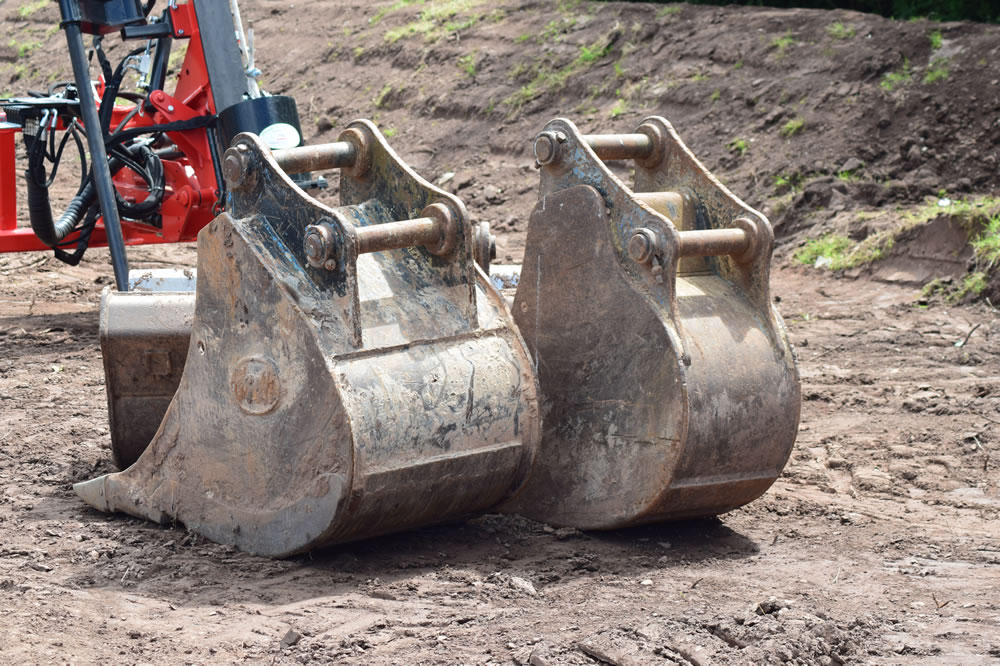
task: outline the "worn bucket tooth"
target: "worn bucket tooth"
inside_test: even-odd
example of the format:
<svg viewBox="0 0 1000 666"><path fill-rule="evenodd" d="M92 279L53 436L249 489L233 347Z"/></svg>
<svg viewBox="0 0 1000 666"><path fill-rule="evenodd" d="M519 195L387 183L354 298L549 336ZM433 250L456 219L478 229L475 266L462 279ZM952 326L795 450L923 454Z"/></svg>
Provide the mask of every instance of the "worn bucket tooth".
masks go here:
<svg viewBox="0 0 1000 666"><path fill-rule="evenodd" d="M557 525L603 529L725 512L757 498L772 484L786 463L796 435L800 406L800 387L794 356L781 318L771 302L768 277L774 236L769 221L730 193L696 160L665 119L647 118L633 134L584 136L568 120L552 120L536 138L535 155L541 167L540 195L528 228L524 260L513 306L515 318L533 356L538 372L544 417L542 447L526 486L503 509ZM609 170L603 159L634 159L635 183L630 189Z"/></svg>
<svg viewBox="0 0 1000 666"><path fill-rule="evenodd" d="M270 152L254 135L240 135L226 154L224 170L231 194L226 210L199 234L196 298L187 356L180 383L150 444L128 469L75 485L79 497L102 511L118 511L160 522L177 521L210 539L261 555L285 556L326 545L457 518L493 507L518 489L533 462L540 434L537 387L530 358L504 301L474 261L476 234L460 200L426 183L401 162L370 122L353 123L335 145ZM341 167L341 207L329 208L308 197L291 182L286 171Z"/></svg>

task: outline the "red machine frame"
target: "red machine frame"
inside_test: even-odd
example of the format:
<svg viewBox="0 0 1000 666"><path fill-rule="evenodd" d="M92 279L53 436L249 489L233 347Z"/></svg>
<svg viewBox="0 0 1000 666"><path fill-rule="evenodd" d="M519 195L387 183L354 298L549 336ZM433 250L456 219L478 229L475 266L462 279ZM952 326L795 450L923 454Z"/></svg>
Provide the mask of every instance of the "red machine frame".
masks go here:
<svg viewBox="0 0 1000 666"><path fill-rule="evenodd" d="M138 245L195 241L199 230L213 219L220 190L217 180L208 131L204 128L165 133L185 155L179 158L163 160L166 185L161 211L162 226L158 227L122 218L122 231L126 245ZM136 128L215 115L216 108L211 89L199 27L193 3L170 5L174 39L188 39L188 47L173 96L161 90L153 91L147 99L156 111L142 110L131 119L125 128ZM19 173L16 166L15 138L20 127L0 124L0 253L51 249L38 239L31 228L17 226L16 191ZM124 168L114 179L117 190L124 197L140 201L145 198L144 182L129 170ZM106 247L107 239L103 222L99 219L89 242L89 247ZM115 104L112 119L113 128L135 107ZM65 238L64 245L71 246L76 242L78 231Z"/></svg>

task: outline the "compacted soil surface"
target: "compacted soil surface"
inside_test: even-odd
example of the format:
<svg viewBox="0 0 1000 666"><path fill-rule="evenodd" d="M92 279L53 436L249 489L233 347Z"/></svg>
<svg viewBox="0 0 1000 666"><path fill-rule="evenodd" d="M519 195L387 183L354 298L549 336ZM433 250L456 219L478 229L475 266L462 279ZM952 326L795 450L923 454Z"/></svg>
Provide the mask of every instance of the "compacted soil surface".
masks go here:
<svg viewBox="0 0 1000 666"><path fill-rule="evenodd" d="M496 514L351 544L279 561L253 557L171 527L91 510L72 493L71 484L112 470L98 331L98 300L111 274L106 250L92 250L76 268L60 264L46 254L0 255L0 662L7 663L712 664L778 663L983 664L1000 662L1000 322L990 286L953 297L919 290L934 277L955 285L986 267L963 243L976 232L953 215L956 204L994 210L1000 137L1000 27L963 23L895 22L858 13L585 2L283 2L246 0L242 15L253 22L265 89L296 96L307 141L331 141L352 118L372 117L416 170L456 192L499 236L499 260L519 262L537 184L530 141L551 117L569 117L587 132L630 131L647 115L665 115L709 168L738 195L771 217L778 240L770 285L796 348L802 381L802 414L797 443L782 476L762 499L718 518L591 534ZM3 1L0 13L10 41L0 45L0 93L15 94L69 76L55 3ZM835 273L793 259L806 242L831 232L860 243L884 233L896 243ZM131 249L135 268L193 266L194 245ZM322 199L336 201L336 174Z"/></svg>

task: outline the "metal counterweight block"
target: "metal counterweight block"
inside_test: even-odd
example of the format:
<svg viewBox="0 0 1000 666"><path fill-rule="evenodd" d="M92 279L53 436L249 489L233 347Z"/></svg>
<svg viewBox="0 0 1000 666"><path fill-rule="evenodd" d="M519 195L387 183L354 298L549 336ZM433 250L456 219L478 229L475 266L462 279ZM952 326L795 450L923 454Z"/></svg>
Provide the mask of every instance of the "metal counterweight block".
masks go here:
<svg viewBox="0 0 1000 666"><path fill-rule="evenodd" d="M136 462L123 471L76 485L77 494L94 506L160 521L176 520L212 540L266 556L286 556L325 545L452 519L493 507L520 488L532 464L540 436L537 388L531 361L502 298L475 260L488 264L488 233L471 225L461 201L421 179L399 159L370 122L355 122L333 146L271 153L254 135L239 135L225 157L223 170L229 187L227 209L199 234L196 300L184 373L159 428ZM341 207L325 207L297 188L286 172L341 167Z"/></svg>
<svg viewBox="0 0 1000 666"><path fill-rule="evenodd" d="M768 221L729 192L699 163L664 119L652 116L632 134L583 136L568 120L552 120L536 139L535 154L541 170L540 196L528 228L524 260L512 311L533 356L542 393L543 442L526 487L502 508L552 524L598 529L722 513L754 500L772 484L787 461L797 432L801 386L785 327L769 296L769 271L774 236ZM609 170L603 159L632 159L636 181L630 189Z"/></svg>

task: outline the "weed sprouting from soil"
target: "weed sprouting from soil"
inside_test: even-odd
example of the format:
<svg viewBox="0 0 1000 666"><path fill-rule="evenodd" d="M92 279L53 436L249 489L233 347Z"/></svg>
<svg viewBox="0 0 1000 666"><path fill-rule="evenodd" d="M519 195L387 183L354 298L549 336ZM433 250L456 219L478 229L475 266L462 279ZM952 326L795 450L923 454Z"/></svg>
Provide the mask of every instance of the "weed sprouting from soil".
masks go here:
<svg viewBox="0 0 1000 666"><path fill-rule="evenodd" d="M373 25L379 22L387 14L415 4L422 3L422 0L396 0L398 1L389 7L381 8L368 22Z"/></svg>
<svg viewBox="0 0 1000 666"><path fill-rule="evenodd" d="M844 40L853 38L856 33L854 27L849 27L840 22L835 22L827 27L827 33L833 38L839 40Z"/></svg>
<svg viewBox="0 0 1000 666"><path fill-rule="evenodd" d="M777 57L783 57L787 49L797 43L795 39L792 36L790 32L786 32L784 35L774 38L771 42L771 46L775 48L777 52Z"/></svg>
<svg viewBox="0 0 1000 666"><path fill-rule="evenodd" d="M837 234L828 234L818 239L810 240L792 256L794 260L807 265L815 265L820 258L828 259L827 267L833 270L842 270L872 263L883 258L894 245L895 237L890 233L879 233L870 236L861 242L855 243L845 236Z"/></svg>
<svg viewBox="0 0 1000 666"><path fill-rule="evenodd" d="M30 2L20 7L17 12L20 18L25 19L45 7L49 4L49 0L35 0L34 2Z"/></svg>
<svg viewBox="0 0 1000 666"><path fill-rule="evenodd" d="M741 138L734 138L728 145L729 150L741 157L746 153L749 148L749 145L747 141Z"/></svg>
<svg viewBox="0 0 1000 666"><path fill-rule="evenodd" d="M931 62L926 71L923 80L923 84L932 84L939 81L948 79L949 71L946 58L934 58Z"/></svg>
<svg viewBox="0 0 1000 666"><path fill-rule="evenodd" d="M476 57L474 53L472 53L458 58L458 65L460 69L465 72L467 76L474 78L477 72L476 63Z"/></svg>
<svg viewBox="0 0 1000 666"><path fill-rule="evenodd" d="M853 170L842 170L844 171L839 171L835 174L838 179L845 182L856 182L859 178L858 174Z"/></svg>
<svg viewBox="0 0 1000 666"><path fill-rule="evenodd" d="M24 58L31 55L33 51L41 46L42 42L38 41L20 42L15 38L11 38L8 42L8 46L16 50L18 59Z"/></svg>
<svg viewBox="0 0 1000 666"><path fill-rule="evenodd" d="M1000 213L997 213L988 219L981 232L981 233L970 242L978 258L990 268L993 268L1000 264Z"/></svg>
<svg viewBox="0 0 1000 666"><path fill-rule="evenodd" d="M936 30L931 32L928 36L932 50L940 49L943 43L943 39L942 34L940 30Z"/></svg>
<svg viewBox="0 0 1000 666"><path fill-rule="evenodd" d="M392 85L386 84L381 90L377 96L373 99L373 105L377 108L382 108L385 104L390 94L392 93L393 89Z"/></svg>
<svg viewBox="0 0 1000 666"><path fill-rule="evenodd" d="M884 75L880 85L885 91L890 92L898 88L906 85L910 83L912 76L908 58L904 58L902 70L898 72L888 72Z"/></svg>
<svg viewBox="0 0 1000 666"><path fill-rule="evenodd" d="M472 27L483 17L477 13L467 17L463 15L483 3L484 0L416 0L410 1L402 0L389 8L385 13L417 4L425 7L415 20L400 27L391 29L386 32L384 38L386 42L393 43L405 37L420 35L428 42L433 42L445 36L466 30ZM376 17L380 20L384 14L373 17L372 22L376 22Z"/></svg>
<svg viewBox="0 0 1000 666"><path fill-rule="evenodd" d="M784 124L779 132L786 138L790 138L801 131L805 127L805 122L803 118L797 116Z"/></svg>
<svg viewBox="0 0 1000 666"><path fill-rule="evenodd" d="M956 301L960 301L970 296L976 297L982 294L986 289L988 285L988 277L986 273L982 271L976 271L964 277L961 284L950 300Z"/></svg>
<svg viewBox="0 0 1000 666"><path fill-rule="evenodd" d="M523 79L526 74L531 75L532 78L504 100L510 115L516 115L525 104L548 92L555 92L565 87L568 80L572 75L588 68L609 55L614 40L612 36L587 45L581 45L579 53L575 59L560 68L552 68L537 59L529 63L523 62L515 66L509 78L516 80Z"/></svg>
<svg viewBox="0 0 1000 666"><path fill-rule="evenodd" d="M602 44L596 43L594 44L581 46L581 51L577 61L582 64L589 64L597 61L606 55L610 47L608 43Z"/></svg>
<svg viewBox="0 0 1000 666"><path fill-rule="evenodd" d="M1000 198L982 197L969 200L957 200L939 199L935 197L923 205L908 211L859 214L859 218L877 218L889 215L895 219L895 226L872 234L860 242L855 242L842 234L832 233L808 241L792 255L795 262L815 266L820 258L825 258L821 265L833 270L842 270L873 263L886 257L897 241L907 231L929 223L943 215L955 218L968 229L969 243L973 250L969 273L960 281L954 284L949 280L934 280L923 287L922 294L924 299L938 294L951 303L978 297L987 290L991 277L1000 265Z"/></svg>
<svg viewBox="0 0 1000 666"><path fill-rule="evenodd" d="M779 190L783 190L787 189L795 192L801 189L802 183L804 176L800 173L793 173L791 174L779 174L774 177L774 181L775 187Z"/></svg>
<svg viewBox="0 0 1000 666"><path fill-rule="evenodd" d="M794 253L793 259L801 264L814 265L819 258L824 257L832 260L831 269L834 264L842 263L845 254L851 245L850 238L832 233L817 239L808 240L804 246Z"/></svg>

